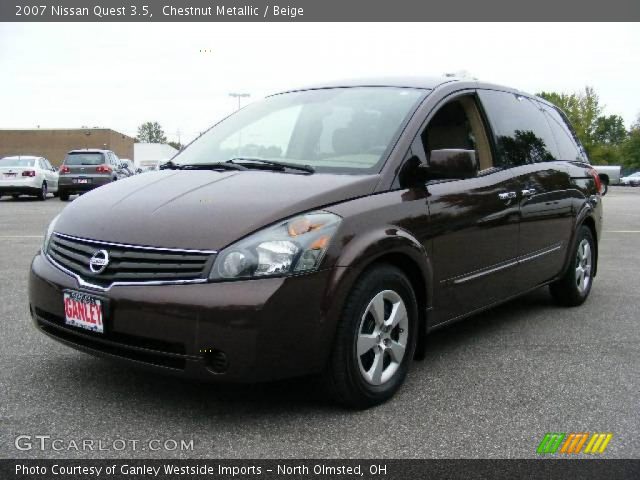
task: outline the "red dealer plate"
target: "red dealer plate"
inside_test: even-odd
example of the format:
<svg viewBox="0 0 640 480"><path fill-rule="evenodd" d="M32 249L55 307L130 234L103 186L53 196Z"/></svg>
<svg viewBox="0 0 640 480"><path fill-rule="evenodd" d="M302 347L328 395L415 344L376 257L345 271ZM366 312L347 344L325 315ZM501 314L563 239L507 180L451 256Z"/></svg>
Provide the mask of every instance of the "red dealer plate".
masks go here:
<svg viewBox="0 0 640 480"><path fill-rule="evenodd" d="M86 329L99 333L104 333L103 312L101 300L90 295L74 291L64 291L65 324Z"/></svg>

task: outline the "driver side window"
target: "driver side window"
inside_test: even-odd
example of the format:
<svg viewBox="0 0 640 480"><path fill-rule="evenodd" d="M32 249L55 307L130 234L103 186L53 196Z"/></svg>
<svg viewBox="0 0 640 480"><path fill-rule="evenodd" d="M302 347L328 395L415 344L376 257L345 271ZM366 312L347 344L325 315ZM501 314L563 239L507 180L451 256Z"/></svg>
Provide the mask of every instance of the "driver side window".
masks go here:
<svg viewBox="0 0 640 480"><path fill-rule="evenodd" d="M473 150L478 160L480 172L494 167L489 141L480 112L475 99L472 95L466 95L447 102L433 117L421 135L424 150L428 158L432 150L454 149Z"/></svg>

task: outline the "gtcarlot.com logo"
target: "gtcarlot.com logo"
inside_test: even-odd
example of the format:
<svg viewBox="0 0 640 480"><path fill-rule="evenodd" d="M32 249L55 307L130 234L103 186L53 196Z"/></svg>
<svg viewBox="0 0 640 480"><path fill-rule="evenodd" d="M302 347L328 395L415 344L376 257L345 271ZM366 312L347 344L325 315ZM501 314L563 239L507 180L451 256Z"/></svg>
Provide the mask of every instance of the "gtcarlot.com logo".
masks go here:
<svg viewBox="0 0 640 480"><path fill-rule="evenodd" d="M102 439L80 438L76 439L60 438L56 438L49 435L18 435L14 441L14 445L17 450L24 451L36 450L45 451L162 451L194 451L194 441L181 439L145 439L147 440L117 438L112 440Z"/></svg>
<svg viewBox="0 0 640 480"><path fill-rule="evenodd" d="M613 436L613 433L597 433L581 432L579 433L547 433L540 443L537 449L537 454L577 454L581 453L588 454L600 454L604 453Z"/></svg>

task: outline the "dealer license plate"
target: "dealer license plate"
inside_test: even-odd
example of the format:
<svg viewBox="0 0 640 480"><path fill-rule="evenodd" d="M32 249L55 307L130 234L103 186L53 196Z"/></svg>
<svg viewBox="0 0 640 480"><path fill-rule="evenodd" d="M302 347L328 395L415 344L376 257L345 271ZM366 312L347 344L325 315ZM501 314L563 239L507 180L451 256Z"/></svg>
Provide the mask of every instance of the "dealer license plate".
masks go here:
<svg viewBox="0 0 640 480"><path fill-rule="evenodd" d="M103 306L101 300L90 295L74 291L64 291L65 324L85 329L99 333L104 333L103 312Z"/></svg>

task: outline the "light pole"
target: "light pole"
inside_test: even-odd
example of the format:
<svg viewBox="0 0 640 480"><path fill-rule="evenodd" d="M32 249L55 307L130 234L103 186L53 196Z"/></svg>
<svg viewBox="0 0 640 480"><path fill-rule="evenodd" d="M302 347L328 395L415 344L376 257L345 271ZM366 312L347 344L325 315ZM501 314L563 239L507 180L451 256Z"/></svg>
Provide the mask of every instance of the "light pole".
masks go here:
<svg viewBox="0 0 640 480"><path fill-rule="evenodd" d="M238 99L238 111L241 107L241 98L246 98L250 97L250 94L248 93L229 93L229 97L233 97Z"/></svg>

